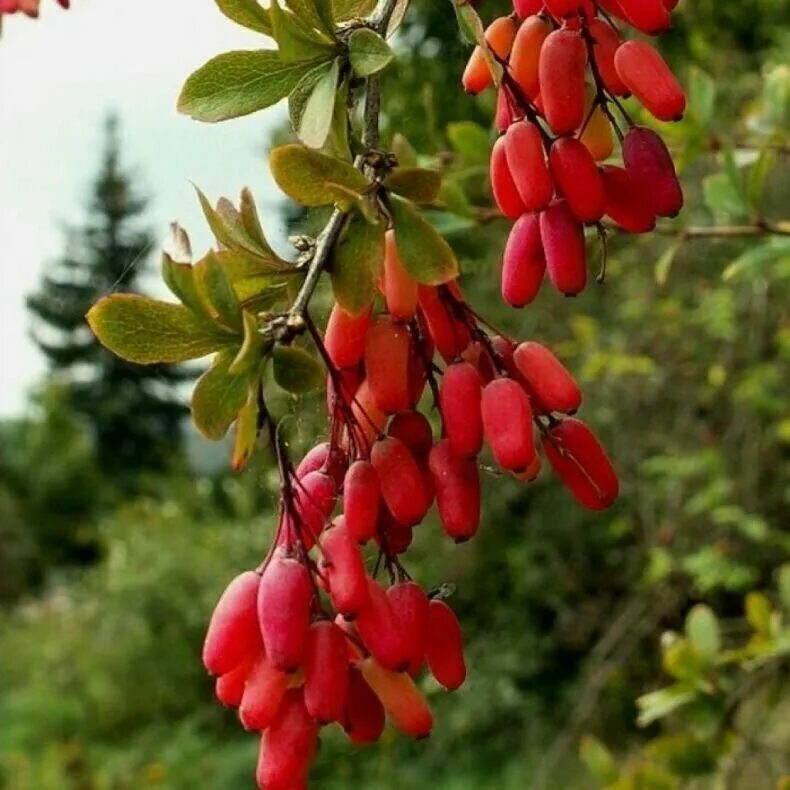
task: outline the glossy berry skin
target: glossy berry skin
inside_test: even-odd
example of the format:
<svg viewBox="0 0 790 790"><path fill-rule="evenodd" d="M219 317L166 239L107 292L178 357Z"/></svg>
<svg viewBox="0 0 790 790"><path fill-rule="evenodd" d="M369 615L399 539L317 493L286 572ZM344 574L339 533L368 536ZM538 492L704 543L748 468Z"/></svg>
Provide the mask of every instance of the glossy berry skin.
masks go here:
<svg viewBox="0 0 790 790"><path fill-rule="evenodd" d="M292 672L299 668L303 662L314 592L309 573L306 567L282 549L278 549L272 556L262 576L258 594L258 618L268 661L277 669L286 672Z"/></svg>
<svg viewBox="0 0 790 790"><path fill-rule="evenodd" d="M375 443L371 453L371 462L378 474L381 486L382 498L392 516L403 526L412 526L420 523L430 505L428 493L423 482L420 468L406 446L400 440L393 437L385 437Z"/></svg>
<svg viewBox="0 0 790 790"><path fill-rule="evenodd" d="M362 459L356 461L349 467L344 479L343 492L343 504L345 523L347 529L352 538L362 545L374 537L381 499L381 493L378 475L370 462Z"/></svg>
<svg viewBox="0 0 790 790"><path fill-rule="evenodd" d="M544 437L543 444L548 459L555 472L581 505L593 511L604 510L613 504L619 494L619 484L617 475L609 459L597 438L585 423L571 417L550 428L548 436Z"/></svg>
<svg viewBox="0 0 790 790"><path fill-rule="evenodd" d="M418 283L404 267L398 250L395 232L390 229L385 233L385 251L383 281L383 289L388 312L394 318L400 321L407 321L414 317L417 309L418 297Z"/></svg>
<svg viewBox="0 0 790 790"><path fill-rule="evenodd" d="M231 672L239 665L255 657L262 648L257 619L257 601L260 575L253 571L246 571L235 578L224 591L215 608L208 627L203 648L203 663L209 673L218 676Z"/></svg>
<svg viewBox="0 0 790 790"><path fill-rule="evenodd" d="M640 31L648 35L658 35L664 32L670 27L671 21L670 13L664 0L618 0L619 5L629 22Z"/></svg>
<svg viewBox="0 0 790 790"><path fill-rule="evenodd" d="M580 8L582 4L579 0L545 0L545 8L552 16L559 20L576 15L580 12Z"/></svg>
<svg viewBox="0 0 790 790"><path fill-rule="evenodd" d="M523 214L526 210L511 173L507 158L505 137L500 137L493 146L490 164L490 177L493 195L500 212L507 218L516 219Z"/></svg>
<svg viewBox="0 0 790 790"><path fill-rule="evenodd" d="M615 55L617 50L622 43L622 39L618 32L602 19L596 18L589 23L589 31L594 41L593 49L597 70L606 89L615 96L626 96L629 91L617 72L615 65Z"/></svg>
<svg viewBox="0 0 790 790"><path fill-rule="evenodd" d="M545 275L546 265L541 238L539 216L535 214L525 214L513 225L504 251L501 283L502 295L505 302L514 308L522 308L531 303L537 297Z"/></svg>
<svg viewBox="0 0 790 790"><path fill-rule="evenodd" d="M444 429L454 451L459 457L470 457L478 454L482 445L483 429L480 414L480 405L482 382L478 370L468 362L457 362L447 367L442 380L439 402Z"/></svg>
<svg viewBox="0 0 790 790"><path fill-rule="evenodd" d="M387 429L388 435L398 439L403 442L418 462L425 461L433 445L433 430L429 421L420 411L409 411L394 415Z"/></svg>
<svg viewBox="0 0 790 790"><path fill-rule="evenodd" d="M367 649L383 667L398 672L408 669L410 659L409 646L390 600L381 586L375 580L368 578L368 602L360 611L355 624L357 630Z"/></svg>
<svg viewBox="0 0 790 790"><path fill-rule="evenodd" d="M333 525L322 534L320 542L322 555L321 566L328 582L330 598L336 610L348 618L354 617L367 602L368 597L367 580L363 558L358 544L346 526L346 519L341 517L337 519Z"/></svg>
<svg viewBox="0 0 790 790"><path fill-rule="evenodd" d="M615 57L615 65L619 76L630 91L655 118L664 121L677 121L682 118L686 107L685 95L677 80L660 54L646 42L632 40L626 42L618 48Z"/></svg>
<svg viewBox="0 0 790 790"><path fill-rule="evenodd" d="M395 726L405 734L417 739L423 738L430 734L433 724L433 716L423 696L408 673L390 671L379 664L372 656L362 661L361 670L364 678L382 702L385 710Z"/></svg>
<svg viewBox="0 0 790 790"><path fill-rule="evenodd" d="M419 585L413 582L402 582L389 587L386 592L407 641L409 657L409 664L408 671L412 676L416 676L424 660L428 621L429 602L425 593Z"/></svg>
<svg viewBox="0 0 790 790"><path fill-rule="evenodd" d="M505 151L508 168L521 200L524 211L528 212L540 210L548 204L553 194L553 183L546 161L542 137L538 127L528 121L521 121L510 125L505 136Z"/></svg>
<svg viewBox="0 0 790 790"><path fill-rule="evenodd" d="M292 689L287 692L275 720L262 737L256 774L257 786L263 790L292 790L305 786L308 771L317 747L318 726L310 716L305 706L301 689Z"/></svg>
<svg viewBox="0 0 790 790"><path fill-rule="evenodd" d="M239 718L245 729L255 731L262 731L271 725L276 717L288 687L289 679L288 675L274 668L262 654L252 670L245 686L239 708Z"/></svg>
<svg viewBox="0 0 790 790"><path fill-rule="evenodd" d="M491 86L493 79L481 49L478 45L473 51L462 77L462 83L465 91L473 95L481 92ZM508 17L500 17L492 22L486 30L485 37L488 45L499 58L506 59L509 55L516 32L516 23Z"/></svg>
<svg viewBox="0 0 790 790"><path fill-rule="evenodd" d="M469 342L468 332L461 329L453 318L450 308L441 298L439 290L433 286L419 285L419 305L427 326L428 332L442 358L448 363L452 361L461 354Z"/></svg>
<svg viewBox="0 0 790 790"><path fill-rule="evenodd" d="M385 725L385 712L382 703L363 677L359 670L352 668L349 674L349 682L348 697L345 715L344 728L350 740L356 744L365 744L377 742L382 735Z"/></svg>
<svg viewBox="0 0 790 790"><path fill-rule="evenodd" d="M364 352L367 332L371 321L371 311L368 309L356 316L352 316L337 305L332 308L328 322L324 340L327 353L336 367L343 368L355 366L362 359Z"/></svg>
<svg viewBox="0 0 790 790"><path fill-rule="evenodd" d="M255 663L254 659L248 659L237 666L237 667L217 678L215 685L216 696L222 704L228 707L238 707L241 702L247 680Z"/></svg>
<svg viewBox="0 0 790 790"><path fill-rule="evenodd" d="M312 623L308 636L305 666L304 700L307 711L319 724L326 724L334 721L343 722L348 694L349 670L345 634L333 622L324 620Z"/></svg>
<svg viewBox="0 0 790 790"><path fill-rule="evenodd" d="M524 342L517 347L514 356L514 361L538 408L545 413L554 411L572 415L581 407L582 393L574 378L567 369L551 351L541 344L534 342Z"/></svg>
<svg viewBox="0 0 790 790"><path fill-rule="evenodd" d="M380 316L369 329L365 352L365 364L368 384L375 403L383 413L393 413L408 409L411 402L408 373L411 354L411 337L407 328L386 316Z"/></svg>
<svg viewBox="0 0 790 790"><path fill-rule="evenodd" d="M637 234L649 232L655 228L656 218L645 195L639 191L627 171L619 167L611 165L602 167L601 172L606 198L606 215L627 232Z"/></svg>
<svg viewBox="0 0 790 790"><path fill-rule="evenodd" d="M513 2L514 10L521 19L525 19L530 16L538 13L543 7L543 0L514 0Z"/></svg>
<svg viewBox="0 0 790 790"><path fill-rule="evenodd" d="M579 32L568 29L559 29L551 33L546 39L541 49L539 64L539 75L540 93L544 114L552 130L558 135L569 134L581 126L584 120L585 90L585 72L587 60L586 46Z"/></svg>
<svg viewBox="0 0 790 790"><path fill-rule="evenodd" d="M528 98L534 98L539 92L539 60L541 48L545 40L552 31L552 27L547 20L537 16L529 16L521 25L514 40L509 63L511 75Z"/></svg>
<svg viewBox="0 0 790 790"><path fill-rule="evenodd" d="M628 131L623 142L623 156L626 169L634 184L650 207L653 213L659 216L675 217L683 207L683 194L671 155L660 136L652 130L645 127L635 126Z"/></svg>
<svg viewBox="0 0 790 790"><path fill-rule="evenodd" d="M461 686L466 678L466 669L463 650L463 635L459 621L452 609L443 601L435 599L430 601L428 615L428 625L425 655L426 661L435 679L450 692Z"/></svg>
<svg viewBox="0 0 790 790"><path fill-rule="evenodd" d="M566 137L556 140L550 151L550 159L551 171L559 191L565 199L572 215L581 223L597 223L603 215L605 208L605 195L602 181L594 159L583 143L575 138Z"/></svg>
<svg viewBox="0 0 790 790"><path fill-rule="evenodd" d="M328 474L319 470L308 473L295 488L295 508L298 514L297 524L302 529L289 528L286 545L294 545L295 534L300 534L305 543L312 546L323 529L335 506L337 497L337 487L334 479Z"/></svg>
<svg viewBox="0 0 790 790"><path fill-rule="evenodd" d="M483 392L481 407L486 439L498 464L503 468L510 471L525 469L534 458L535 452L533 429L533 415L527 394L517 382L508 378L500 378L489 383Z"/></svg>
<svg viewBox="0 0 790 790"><path fill-rule="evenodd" d="M568 296L575 296L582 292L586 286L587 279L586 250L583 226L573 217L566 202L561 200L555 202L540 214L541 237L549 278L557 290Z"/></svg>
<svg viewBox="0 0 790 790"><path fill-rule="evenodd" d="M435 445L431 452L429 462L441 523L446 533L458 543L467 541L477 533L480 522L481 493L480 488L480 478L476 460L459 456L454 452L449 439L443 439Z"/></svg>

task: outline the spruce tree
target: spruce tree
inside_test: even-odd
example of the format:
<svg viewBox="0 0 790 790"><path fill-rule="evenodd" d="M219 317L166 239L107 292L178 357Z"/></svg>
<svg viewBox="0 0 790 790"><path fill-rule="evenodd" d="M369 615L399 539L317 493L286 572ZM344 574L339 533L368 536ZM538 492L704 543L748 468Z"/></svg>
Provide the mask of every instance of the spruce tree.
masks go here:
<svg viewBox="0 0 790 790"><path fill-rule="evenodd" d="M130 175L122 166L117 118L107 119L103 159L91 193L85 225L70 231L65 255L46 270L38 292L28 297L27 304L34 317L33 338L46 356L54 379L69 390L74 408L83 415L93 433L97 459L102 469L117 482L131 481L142 470L162 470L181 454L182 406L175 390L178 382L190 377L187 371L169 366L144 367L124 362L102 348L86 325L85 314L97 299L111 292L137 292L154 243L141 221L147 203L136 191Z"/></svg>

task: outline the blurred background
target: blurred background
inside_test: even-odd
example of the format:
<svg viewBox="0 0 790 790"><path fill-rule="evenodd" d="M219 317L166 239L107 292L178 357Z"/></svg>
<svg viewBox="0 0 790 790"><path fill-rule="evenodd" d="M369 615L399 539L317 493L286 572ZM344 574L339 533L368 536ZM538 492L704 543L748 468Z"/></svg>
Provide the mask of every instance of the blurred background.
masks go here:
<svg viewBox="0 0 790 790"><path fill-rule="evenodd" d="M428 162L440 160L458 190L456 211L433 216L458 251L473 306L514 337L548 341L578 375L587 397L582 416L602 435L623 476L623 497L612 511L597 516L580 511L549 473L529 487L488 474L484 525L477 541L450 546L430 520L419 532L409 568L427 586L451 581L468 642L469 681L453 696L426 685L439 722L428 742L410 743L390 731L376 748L351 748L340 731L327 730L314 776L318 788L728 788L790 788L790 415L790 189L790 4L784 0L681 0L674 28L659 44L690 92L691 110L682 124L662 129L675 153L687 193L687 211L648 238L612 237L606 284L569 301L547 289L527 312L507 310L498 295L498 266L508 226L500 221L477 224L462 200L484 203L492 96L464 97L458 79L466 56L447 1L417 0L395 45L400 60L385 83L386 130L402 132ZM209 0L76 0L68 13L46 4L40 20L7 19L0 42L0 317L3 340L0 397L0 786L13 790L249 788L257 745L217 703L199 660L204 624L219 593L239 569L258 564L276 515L276 476L266 456L240 477L227 471L228 448L201 441L187 419L190 368L141 369L115 361L95 347L82 319L91 302L117 287L161 295L156 268L160 243L173 219L187 227L197 253L210 245L190 179L213 198L253 189L270 239L286 254L288 231L305 220L274 190L265 160L269 144L288 135L283 108L226 124L203 126L176 115L175 98L186 75L219 51L260 46L260 38L228 22ZM321 435L326 419L317 397L292 422L292 444L303 447ZM488 0L479 7L487 22L507 4Z"/></svg>

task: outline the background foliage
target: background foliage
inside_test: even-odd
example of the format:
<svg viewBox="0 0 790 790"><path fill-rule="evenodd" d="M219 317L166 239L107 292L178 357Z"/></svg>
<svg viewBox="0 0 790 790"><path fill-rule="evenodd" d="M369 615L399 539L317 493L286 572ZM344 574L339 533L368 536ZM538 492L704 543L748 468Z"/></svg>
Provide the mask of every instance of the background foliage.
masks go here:
<svg viewBox="0 0 790 790"><path fill-rule="evenodd" d="M607 284L571 302L546 291L533 308L518 314L500 305L497 270L507 226L448 214L437 218L461 259L472 304L515 337L547 339L578 374L586 394L585 417L601 434L624 476L623 497L613 511L598 517L579 511L549 475L530 488L490 475L481 538L460 548L447 545L436 525L425 524L416 542L414 575L428 583L450 580L459 587L454 602L468 633L470 681L452 697L430 688L439 723L430 741L412 745L392 733L373 751L350 749L338 732L325 738L315 777L317 787L433 788L614 787L772 788L790 773L788 680L787 593L790 433L786 391L790 373L790 241L757 225L786 222L790 104L790 10L784 0L756 0L735 4L687 0L664 47L691 92L692 112L670 139L681 160L689 207L680 222L688 228L751 226L756 231L713 238L669 224L664 236L613 239ZM161 459L108 474L96 429L55 381L45 383L26 417L0 425L0 556L0 781L13 790L80 788L237 788L247 786L256 745L215 702L198 660L205 618L228 577L256 562L273 525L275 480L265 461L238 478L161 468ZM491 96L466 99L457 84L465 53L452 24L449 3L415 0L411 20L396 46L399 61L384 85L387 130L403 132L422 155L443 161L478 206L487 202L484 146L466 145L476 132L453 123L490 118ZM318 398L291 431L297 448L320 431L324 417ZM683 683L684 699L641 696ZM212 467L201 444L191 458L200 471ZM481 9L488 19L504 3L486 2Z"/></svg>

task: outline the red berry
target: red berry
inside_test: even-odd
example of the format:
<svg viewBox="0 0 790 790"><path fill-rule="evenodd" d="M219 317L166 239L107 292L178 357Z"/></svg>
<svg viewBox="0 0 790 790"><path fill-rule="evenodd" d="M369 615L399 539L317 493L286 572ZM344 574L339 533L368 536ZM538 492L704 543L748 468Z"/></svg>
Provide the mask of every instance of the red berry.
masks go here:
<svg viewBox="0 0 790 790"><path fill-rule="evenodd" d="M581 223L597 223L603 215L605 208L605 193L598 168L591 154L584 144L576 138L565 138L557 139L550 149L551 170L559 191L565 199L572 215Z"/></svg>
<svg viewBox="0 0 790 790"><path fill-rule="evenodd" d="M619 491L619 484L616 472L597 438L586 424L576 419L567 419L551 427L549 435L544 437L543 444L547 456L555 472L583 506L596 511L608 508L617 498Z"/></svg>
<svg viewBox="0 0 790 790"><path fill-rule="evenodd" d="M498 132L502 133L506 132L515 119L514 114L514 110L511 103L509 92L503 84L498 88L495 118L495 125Z"/></svg>
<svg viewBox="0 0 790 790"><path fill-rule="evenodd" d="M314 590L308 569L297 560L291 557L283 549L278 549L272 556L262 576L258 594L258 618L268 661L277 669L287 672L296 671L303 662L313 600Z"/></svg>
<svg viewBox="0 0 790 790"><path fill-rule="evenodd" d="M367 602L368 595L367 580L363 558L357 542L345 525L345 519L341 517L328 529L323 534L320 542L322 554L321 566L325 573L328 584L331 601L336 610L348 618L354 617Z"/></svg>
<svg viewBox="0 0 790 790"><path fill-rule="evenodd" d="M538 127L527 121L521 121L510 126L505 136L505 150L508 167L514 183L519 193L524 210L528 212L542 209L549 203L553 194L553 182L546 161L542 137Z"/></svg>
<svg viewBox="0 0 790 790"><path fill-rule="evenodd" d="M388 435L401 440L407 447L418 463L426 459L433 445L433 430L429 421L421 412L409 411L394 415L387 430Z"/></svg>
<svg viewBox="0 0 790 790"><path fill-rule="evenodd" d="M430 467L442 526L446 533L458 543L467 541L477 533L480 521L480 480L476 460L456 455L448 439L444 439L437 443L430 454Z"/></svg>
<svg viewBox="0 0 790 790"><path fill-rule="evenodd" d="M219 676L232 671L238 666L256 656L261 649L261 640L257 616L257 600L260 577L255 571L247 571L236 577L227 587L220 598L213 612L207 631L203 648L203 663L209 673Z"/></svg>
<svg viewBox="0 0 790 790"><path fill-rule="evenodd" d="M507 378L500 378L489 383L483 392L481 408L486 439L498 464L506 470L520 470L526 468L534 459L535 449L532 420L533 416L527 395L522 387L514 380Z"/></svg>
<svg viewBox="0 0 790 790"><path fill-rule="evenodd" d="M538 16L530 16L521 24L514 41L509 64L511 75L528 98L533 99L539 92L539 63L540 51L545 40L553 29L547 20Z"/></svg>
<svg viewBox="0 0 790 790"><path fill-rule="evenodd" d="M242 724L248 730L261 731L269 727L277 715L282 700L287 690L289 681L288 675L272 666L262 654L252 669L244 690L239 709L239 717Z"/></svg>
<svg viewBox="0 0 790 790"><path fill-rule="evenodd" d="M615 55L617 50L622 43L622 39L617 30L603 20L595 18L589 23L589 30L594 40L593 52L599 74L607 91L616 96L624 96L628 94L628 89L620 77L615 67Z"/></svg>
<svg viewBox="0 0 790 790"><path fill-rule="evenodd" d="M399 255L395 231L390 229L386 233L386 238L383 277L383 287L387 309L392 317L401 321L407 321L414 317L417 308L418 294L418 283L405 268Z"/></svg>
<svg viewBox="0 0 790 790"><path fill-rule="evenodd" d="M679 213L683 205L683 195L671 155L660 136L652 130L644 127L636 126L630 129L623 142L623 156L626 169L634 184L654 213L659 216L672 217Z"/></svg>
<svg viewBox="0 0 790 790"><path fill-rule="evenodd" d="M666 31L671 23L670 13L664 0L618 0L619 5L630 23L643 33L650 35L658 35Z"/></svg>
<svg viewBox="0 0 790 790"><path fill-rule="evenodd" d="M369 595L368 601L358 614L355 624L357 630L366 647L382 666L395 671L402 671L408 668L410 656L408 642L403 632L391 602L382 588L375 580L369 578L367 582Z"/></svg>
<svg viewBox="0 0 790 790"><path fill-rule="evenodd" d="M500 137L494 144L491 155L490 168L490 177L493 195L499 209L503 215L511 219L516 219L523 214L526 210L516 186L507 161L505 137Z"/></svg>
<svg viewBox="0 0 790 790"><path fill-rule="evenodd" d="M469 343L469 334L467 330L456 322L449 307L441 297L437 287L420 285L419 290L419 304L431 338L442 357L448 363L458 357Z"/></svg>
<svg viewBox="0 0 790 790"><path fill-rule="evenodd" d="M228 707L238 707L241 702L247 680L251 672L255 662L253 659L248 659L229 672L226 673L216 679L215 688L216 695L222 704Z"/></svg>
<svg viewBox="0 0 790 790"><path fill-rule="evenodd" d="M385 727L385 712L380 700L367 683L359 670L351 668L349 675L348 699L345 718L344 728L350 740L357 744L364 744L376 742L380 737Z"/></svg>
<svg viewBox="0 0 790 790"><path fill-rule="evenodd" d="M389 587L386 593L393 607L407 641L409 656L409 672L413 677L418 673L424 659L428 620L428 598L420 586L413 582L403 582Z"/></svg>
<svg viewBox="0 0 790 790"><path fill-rule="evenodd" d="M308 637L305 667L304 700L307 711L320 725L343 720L347 699L349 676L346 637L340 628L330 621L317 621L311 626Z"/></svg>
<svg viewBox="0 0 790 790"><path fill-rule="evenodd" d="M524 342L515 350L514 361L536 402L536 406L542 411L547 412L553 411L572 414L578 410L582 401L582 393L574 378L554 354L547 347L535 342Z"/></svg>
<svg viewBox="0 0 790 790"><path fill-rule="evenodd" d="M381 499L380 485L378 475L373 467L368 461L358 460L351 465L346 474L343 487L343 504L345 524L350 535L359 543L364 543L371 539L375 533Z"/></svg>
<svg viewBox="0 0 790 790"><path fill-rule="evenodd" d="M513 4L515 12L521 19L525 19L530 16L536 14L543 9L543 0L513 0Z"/></svg>
<svg viewBox="0 0 790 790"><path fill-rule="evenodd" d="M580 32L564 28L552 32L546 39L541 49L539 64L539 82L544 114L552 130L559 135L569 134L581 126L584 120L585 108L585 72L587 60L586 47Z"/></svg>
<svg viewBox="0 0 790 790"><path fill-rule="evenodd" d="M577 15L580 11L581 4L580 0L544 0L546 9L551 15L560 20L569 17Z"/></svg>
<svg viewBox="0 0 790 790"><path fill-rule="evenodd" d="M439 405L445 432L456 454L463 458L477 455L482 445L483 431L480 415L480 403L482 382L478 370L467 362L458 362L447 367L441 383Z"/></svg>
<svg viewBox="0 0 790 790"><path fill-rule="evenodd" d="M478 45L474 50L468 62L462 78L463 87L469 94L476 94L488 88L492 83L493 79L482 51ZM516 23L509 17L500 17L492 22L485 32L486 41L491 50L501 59L506 59L510 51L516 31Z"/></svg>
<svg viewBox="0 0 790 790"><path fill-rule="evenodd" d="M414 538L412 526L401 524L395 518L383 504L380 511L375 541L388 557L404 553L410 546Z"/></svg>
<svg viewBox="0 0 790 790"><path fill-rule="evenodd" d="M285 545L293 545L296 534L300 535L305 542L312 546L327 522L335 506L337 497L337 487L335 481L330 475L320 471L314 471L309 473L294 486L294 508L297 514L297 522L298 530L286 528L287 537Z"/></svg>
<svg viewBox="0 0 790 790"><path fill-rule="evenodd" d="M371 310L367 309L357 316L353 316L343 310L339 305L335 305L330 314L325 335L324 342L328 355L336 367L342 368L355 366L363 357L367 332L371 321Z"/></svg>
<svg viewBox="0 0 790 790"><path fill-rule="evenodd" d="M411 354L411 336L407 328L386 316L380 316L373 324L368 333L365 354L365 365L368 384L376 405L382 412L393 413L408 409L411 402L408 373Z"/></svg>
<svg viewBox="0 0 790 790"><path fill-rule="evenodd" d="M549 277L557 290L568 296L575 296L584 290L587 280L586 249L583 226L573 217L566 201L557 201L541 213L540 220L541 237Z"/></svg>
<svg viewBox="0 0 790 790"><path fill-rule="evenodd" d="M451 691L461 687L466 677L466 670L463 651L463 636L460 624L452 609L443 601L435 599L429 603L428 625L425 657L432 674L441 685Z"/></svg>
<svg viewBox="0 0 790 790"><path fill-rule="evenodd" d="M430 504L428 494L425 488L420 468L404 443L393 437L385 437L374 444L371 454L371 461L379 477L383 500L393 517L404 526L416 525L422 520Z"/></svg>
<svg viewBox="0 0 790 790"><path fill-rule="evenodd" d="M622 168L610 165L602 167L601 172L606 198L606 215L624 230L630 233L645 233L654 229L657 221L646 196L636 186L628 172Z"/></svg>

